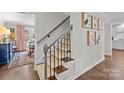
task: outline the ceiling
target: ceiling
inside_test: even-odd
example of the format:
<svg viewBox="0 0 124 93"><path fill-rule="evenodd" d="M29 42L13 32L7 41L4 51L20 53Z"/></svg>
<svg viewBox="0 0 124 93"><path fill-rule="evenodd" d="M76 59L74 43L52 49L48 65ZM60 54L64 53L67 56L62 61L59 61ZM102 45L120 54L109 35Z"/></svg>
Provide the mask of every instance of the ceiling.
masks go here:
<svg viewBox="0 0 124 93"><path fill-rule="evenodd" d="M124 12L104 12L104 13L109 20L110 22L115 23L120 23L124 22Z"/></svg>
<svg viewBox="0 0 124 93"><path fill-rule="evenodd" d="M9 12L0 12L0 22L1 22L5 23L3 22L8 23L13 23L27 25L34 26L35 22L35 16L29 13L25 13L21 12L23 13Z"/></svg>
<svg viewBox="0 0 124 93"><path fill-rule="evenodd" d="M0 22L3 21L1 22L10 23L22 24L27 25L34 26L35 22L35 16L31 14L33 13L17 12L19 13L13 12L0 12ZM104 18L105 17L108 21L109 19L109 22L116 23L123 23L124 21L124 12L101 12L101 16L102 14Z"/></svg>

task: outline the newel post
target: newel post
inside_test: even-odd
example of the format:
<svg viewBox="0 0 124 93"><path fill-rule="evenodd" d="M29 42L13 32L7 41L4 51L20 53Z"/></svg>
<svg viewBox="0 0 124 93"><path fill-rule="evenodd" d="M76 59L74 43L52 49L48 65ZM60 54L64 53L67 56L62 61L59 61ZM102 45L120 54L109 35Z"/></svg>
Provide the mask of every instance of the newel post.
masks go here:
<svg viewBox="0 0 124 93"><path fill-rule="evenodd" d="M45 58L45 62L44 73L44 79L47 79L47 57L48 47L46 43L43 48Z"/></svg>

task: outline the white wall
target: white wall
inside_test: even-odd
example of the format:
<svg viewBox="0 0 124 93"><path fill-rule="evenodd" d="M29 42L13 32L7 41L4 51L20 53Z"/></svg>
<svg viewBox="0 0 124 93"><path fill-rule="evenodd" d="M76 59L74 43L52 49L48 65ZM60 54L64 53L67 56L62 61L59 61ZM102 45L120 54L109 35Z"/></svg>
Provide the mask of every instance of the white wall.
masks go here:
<svg viewBox="0 0 124 93"><path fill-rule="evenodd" d="M72 78L70 76L69 79L72 79L74 77L76 77L81 74L82 74L86 71L87 71L94 66L99 63L103 61L104 60L104 56L105 52L104 45L105 44L104 41L105 41L104 36L104 30L107 30L105 29L103 29L103 31L100 32L101 38L100 44L96 46L91 47L87 46L87 31L82 31L81 14L82 13L79 12L75 13L67 13L71 16L70 18L70 24L73 24L73 30L71 30L71 46L72 58L76 60L74 60L75 67L73 68L74 73L72 77ZM38 25L37 30L37 34L35 35L39 36L37 38L38 41L39 37L43 36L42 33L45 34L44 29L46 29L48 32L50 29L49 30L45 28L43 27L42 29L42 26L46 26L47 24L47 23L45 24L41 23L41 19L47 18L45 15L44 18L40 17L40 15L42 15L41 13L38 18L37 21L38 21L37 24L39 23L43 25ZM37 46L35 63L36 62L38 63L42 60L37 60L40 58L36 58L43 52L39 49L37 48L40 46ZM54 20L54 16L56 21L57 20L55 16L57 16L57 14L51 13L52 17L53 16L52 20L48 20L51 21L49 25L51 26L51 22L55 23L53 22L56 22ZM96 16L102 18L101 14L99 13L90 13L90 15ZM54 40L47 39L47 41L52 41ZM57 33L56 35L57 37L57 34L61 34L62 33ZM69 24L68 21L66 25L68 24ZM62 27L65 28L65 25ZM48 44L51 42L47 42ZM67 27L68 29L69 25ZM54 36L53 38L55 38ZM59 16L58 17L59 19ZM103 19L104 21L104 18Z"/></svg>
<svg viewBox="0 0 124 93"><path fill-rule="evenodd" d="M117 25L112 25L112 35L114 38L117 34Z"/></svg>
<svg viewBox="0 0 124 93"><path fill-rule="evenodd" d="M120 49L124 50L124 24L122 24L124 23L112 26L112 34L114 38L114 40L112 42L112 48L115 49Z"/></svg>
<svg viewBox="0 0 124 93"><path fill-rule="evenodd" d="M36 36L37 34L36 41L40 40L43 36L44 36L55 27L63 20L68 16L63 13L51 12L39 12L41 13L36 13L36 27L37 25L36 30Z"/></svg>
<svg viewBox="0 0 124 93"><path fill-rule="evenodd" d="M112 54L112 25L108 22L106 22L105 25L105 55L107 55L111 56Z"/></svg>
<svg viewBox="0 0 124 93"><path fill-rule="evenodd" d="M101 33L101 38L100 45L92 47L88 47L87 44L87 33L86 31L82 31L81 15L81 13L71 13L71 19L70 21L72 25L73 23L73 29L71 33L72 33L71 41L73 42L71 44L72 48L72 58L76 59L75 60L75 74L80 73L78 72L82 72L87 69L87 70L91 67L95 65L93 64L98 64L100 62L104 60L104 31L99 32ZM89 14L99 16L99 13L91 13Z"/></svg>
<svg viewBox="0 0 124 93"><path fill-rule="evenodd" d="M0 24L4 24L5 23L1 20L0 19Z"/></svg>
<svg viewBox="0 0 124 93"><path fill-rule="evenodd" d="M63 13L59 13L55 12L57 13L51 12L53 13L47 12L49 13L45 12L41 12L43 13L36 13L36 23L35 32L36 32L35 34L36 38L36 42L40 40L42 38L55 27L60 23L66 18L67 18L67 15ZM42 63L43 56L44 56L43 52L43 48L44 44L48 44L48 46L52 43L70 26L70 20L67 20L62 26L57 29L56 30L49 38L47 38L39 44L37 45L36 43L35 58L35 64Z"/></svg>
<svg viewBox="0 0 124 93"><path fill-rule="evenodd" d="M112 56L112 23L111 25L110 20L108 16L105 16L107 15L103 12L98 12L100 13L96 12L89 12L89 14L90 14L97 17L102 18L104 21L104 25L105 23L104 28L104 46L103 44L104 48L104 55L107 55Z"/></svg>

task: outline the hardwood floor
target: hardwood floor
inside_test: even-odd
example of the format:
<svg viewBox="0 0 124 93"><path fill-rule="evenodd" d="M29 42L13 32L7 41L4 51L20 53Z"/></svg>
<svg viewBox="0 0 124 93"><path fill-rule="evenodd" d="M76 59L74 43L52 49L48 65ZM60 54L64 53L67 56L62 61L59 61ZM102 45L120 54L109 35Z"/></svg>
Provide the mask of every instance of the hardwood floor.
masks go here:
<svg viewBox="0 0 124 93"><path fill-rule="evenodd" d="M12 60L9 64L0 65L0 71L5 70L10 68L14 68L20 66L31 64L33 63L33 61L34 57L32 55L31 59L27 54L23 54L27 51L22 51L24 52L20 52L16 53Z"/></svg>
<svg viewBox="0 0 124 93"><path fill-rule="evenodd" d="M77 80L123 80L124 78L124 51L118 50L113 50L113 52L112 57L108 56L106 56L104 61L91 69L87 72L76 79Z"/></svg>
<svg viewBox="0 0 124 93"><path fill-rule="evenodd" d="M34 65L32 64L27 64L29 65L25 65L17 67L4 70L0 71L0 80L39 80L39 79L38 75L36 71L34 71Z"/></svg>
<svg viewBox="0 0 124 93"><path fill-rule="evenodd" d="M76 80L123 80L124 78L124 51L117 50L113 50L113 55L112 57L108 56L106 56L104 61L99 64L88 71L84 74L77 78ZM25 65L13 68L2 70L0 72L0 80L39 80L39 79L38 75L36 71L34 71L34 68L33 64L27 64L29 65Z"/></svg>
<svg viewBox="0 0 124 93"><path fill-rule="evenodd" d="M15 56L14 55L15 59L12 63L13 64L9 63L11 64L0 65L0 80L39 80L39 77L36 71L34 71L33 56L31 58L24 52L21 53L20 51L17 56L17 52Z"/></svg>
<svg viewBox="0 0 124 93"><path fill-rule="evenodd" d="M31 59L29 56L25 55L26 56L22 55L18 54L20 55L16 55L18 56L17 60L16 60L12 63L10 67L8 66L11 64L1 65L0 66L0 80L39 80L39 78L37 73L38 72L34 71L33 56Z"/></svg>

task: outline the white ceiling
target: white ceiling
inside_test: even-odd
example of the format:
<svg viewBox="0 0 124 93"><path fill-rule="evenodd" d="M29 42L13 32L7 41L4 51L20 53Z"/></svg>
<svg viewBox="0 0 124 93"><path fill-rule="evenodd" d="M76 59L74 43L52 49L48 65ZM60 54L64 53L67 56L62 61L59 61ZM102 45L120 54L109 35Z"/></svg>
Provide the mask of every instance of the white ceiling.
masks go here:
<svg viewBox="0 0 124 93"><path fill-rule="evenodd" d="M35 23L35 16L29 13L30 14L26 13L21 13L9 12L11 13L7 12L0 12L0 22L1 22L5 23L3 22L8 23L6 22L11 23L21 24L33 26Z"/></svg>
<svg viewBox="0 0 124 93"><path fill-rule="evenodd" d="M35 17L36 16L32 15L32 13L27 13L21 12L23 13L19 12L21 13L17 12L19 13L13 12L0 12L0 23L2 21L6 23L14 23L18 24L16 23L21 24L34 26L35 22ZM124 21L124 12L101 12L101 15L104 15L102 16L107 18L106 19L113 23L123 23Z"/></svg>
<svg viewBox="0 0 124 93"><path fill-rule="evenodd" d="M104 12L104 13L108 18L110 22L115 23L123 23L124 21L124 12Z"/></svg>

